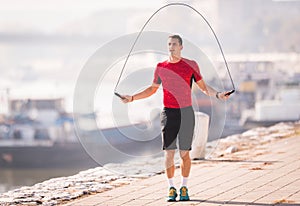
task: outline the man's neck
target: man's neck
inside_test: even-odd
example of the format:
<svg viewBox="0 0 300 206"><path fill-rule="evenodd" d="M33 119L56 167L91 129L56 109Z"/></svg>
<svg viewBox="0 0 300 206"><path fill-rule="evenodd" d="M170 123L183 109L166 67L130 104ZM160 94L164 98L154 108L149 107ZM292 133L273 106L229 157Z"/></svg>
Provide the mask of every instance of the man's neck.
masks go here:
<svg viewBox="0 0 300 206"><path fill-rule="evenodd" d="M182 57L180 55L178 56L169 56L169 62L172 63L176 63L180 61Z"/></svg>

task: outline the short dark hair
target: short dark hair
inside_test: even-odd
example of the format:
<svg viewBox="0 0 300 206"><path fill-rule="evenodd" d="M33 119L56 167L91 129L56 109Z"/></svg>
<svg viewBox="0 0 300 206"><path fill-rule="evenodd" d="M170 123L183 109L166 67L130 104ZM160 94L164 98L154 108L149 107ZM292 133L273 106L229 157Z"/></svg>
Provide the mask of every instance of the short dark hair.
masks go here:
<svg viewBox="0 0 300 206"><path fill-rule="evenodd" d="M182 38L178 35L170 35L169 38L179 39L178 40L180 45L184 44L183 43Z"/></svg>

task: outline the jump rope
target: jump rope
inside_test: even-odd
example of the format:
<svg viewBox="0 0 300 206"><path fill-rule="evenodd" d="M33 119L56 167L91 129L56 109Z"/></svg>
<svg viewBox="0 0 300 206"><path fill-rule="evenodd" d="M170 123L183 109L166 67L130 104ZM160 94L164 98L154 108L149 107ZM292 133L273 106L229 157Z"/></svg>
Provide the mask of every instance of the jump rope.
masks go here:
<svg viewBox="0 0 300 206"><path fill-rule="evenodd" d="M119 84L124 71L129 58L136 44L142 33L147 25L156 14L163 9L167 7L174 6L182 6L187 7L191 9L197 13L206 23L210 29L214 36L222 55L222 57L225 63L225 66L227 70L229 77L231 81L232 86L232 90L231 90L224 95L228 96L235 92L235 86L229 69L228 66L225 56L220 43L212 27L205 17L196 9L193 7L187 4L183 3L170 3L163 6L161 7L150 16L141 29L138 34L135 40L130 49L120 73L119 77L114 89L114 94L120 98L123 99L125 98L117 92L117 88Z"/></svg>

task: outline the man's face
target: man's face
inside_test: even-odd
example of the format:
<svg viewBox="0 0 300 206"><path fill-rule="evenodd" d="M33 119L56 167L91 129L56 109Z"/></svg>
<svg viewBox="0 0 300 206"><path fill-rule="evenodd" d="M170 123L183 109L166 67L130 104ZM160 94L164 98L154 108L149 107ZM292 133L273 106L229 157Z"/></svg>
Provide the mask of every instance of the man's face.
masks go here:
<svg viewBox="0 0 300 206"><path fill-rule="evenodd" d="M169 38L168 41L168 46L169 54L172 56L180 56L181 51L183 47L182 46L181 44L180 46L179 40L175 38Z"/></svg>

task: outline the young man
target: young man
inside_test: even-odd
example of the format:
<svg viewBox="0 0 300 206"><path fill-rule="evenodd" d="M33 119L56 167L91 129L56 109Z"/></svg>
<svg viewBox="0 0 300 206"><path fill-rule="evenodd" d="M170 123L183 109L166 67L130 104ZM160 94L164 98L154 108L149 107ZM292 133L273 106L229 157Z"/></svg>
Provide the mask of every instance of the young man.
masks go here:
<svg viewBox="0 0 300 206"><path fill-rule="evenodd" d="M163 148L165 152L165 161L166 175L168 179L169 187L169 192L167 201L176 201L177 192L174 186L173 180L175 169L174 161L175 149L177 149L176 140L178 139L181 162L181 174L182 178L180 190L180 201L185 201L189 200L187 185L187 181L190 173L191 165L191 161L189 151L191 150L195 121L194 112L192 107L191 88L193 80L194 80L202 92L209 96L214 96L219 99L227 100L229 96L224 92L218 92L206 84L202 78L199 68L196 62L182 57L181 52L183 48L182 39L179 35L170 35L168 41L169 59L158 64L155 70L153 84L141 92L131 96L125 95L122 101L126 103L145 98L154 94L162 83L163 88L164 101L164 108L161 114L162 136Z"/></svg>

